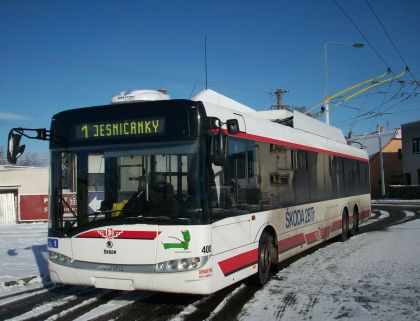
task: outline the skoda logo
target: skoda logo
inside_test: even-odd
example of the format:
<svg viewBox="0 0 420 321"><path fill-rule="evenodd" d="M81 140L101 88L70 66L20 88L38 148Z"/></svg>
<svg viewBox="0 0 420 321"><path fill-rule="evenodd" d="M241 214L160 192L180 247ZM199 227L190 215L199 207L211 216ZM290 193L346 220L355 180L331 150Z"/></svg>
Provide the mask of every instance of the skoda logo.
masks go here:
<svg viewBox="0 0 420 321"><path fill-rule="evenodd" d="M108 248L112 248L113 246L113 242L110 240L109 239L106 243L106 245Z"/></svg>

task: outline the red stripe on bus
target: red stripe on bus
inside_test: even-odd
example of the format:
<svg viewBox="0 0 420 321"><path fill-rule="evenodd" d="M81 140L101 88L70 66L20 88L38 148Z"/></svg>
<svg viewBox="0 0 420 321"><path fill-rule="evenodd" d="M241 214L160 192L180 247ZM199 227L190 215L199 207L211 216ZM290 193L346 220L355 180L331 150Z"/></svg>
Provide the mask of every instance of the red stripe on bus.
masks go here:
<svg viewBox="0 0 420 321"><path fill-rule="evenodd" d="M311 244L329 236L334 231L342 227L342 223L341 219L334 222L329 226L320 229L306 234L302 233L289 237L278 242L278 254L282 253L304 244ZM219 262L218 263L225 277L242 269L258 263L258 248L250 251L243 253ZM370 212L369 208L361 213L361 217L363 218L368 216Z"/></svg>
<svg viewBox="0 0 420 321"><path fill-rule="evenodd" d="M124 239L148 239L153 240L162 232L150 231L123 231L122 234L117 238Z"/></svg>
<svg viewBox="0 0 420 321"><path fill-rule="evenodd" d="M370 213L370 209L368 209L366 210L361 213L361 217L362 219L368 217L369 217Z"/></svg>
<svg viewBox="0 0 420 321"><path fill-rule="evenodd" d="M92 231L85 232L75 236L78 238L96 238L119 239L142 239L153 240L161 233L154 231L130 231L114 230L112 235L107 236L106 230L94 230Z"/></svg>
<svg viewBox="0 0 420 321"><path fill-rule="evenodd" d="M330 235L331 230L331 226L326 226L328 227L325 227L320 230L321 236L321 238L325 238Z"/></svg>
<svg viewBox="0 0 420 321"><path fill-rule="evenodd" d="M293 248L301 245L306 243L305 238L303 233L301 233L282 240L281 239L278 243L278 249L279 253L282 253Z"/></svg>
<svg viewBox="0 0 420 321"><path fill-rule="evenodd" d="M96 231L87 231L89 232L82 233L76 236L76 237L81 238L102 238L100 234Z"/></svg>
<svg viewBox="0 0 420 321"><path fill-rule="evenodd" d="M332 231L334 231L341 228L342 226L342 221L341 219L332 223Z"/></svg>
<svg viewBox="0 0 420 321"><path fill-rule="evenodd" d="M227 276L238 271L242 269L250 266L257 263L258 259L258 249L254 249L246 252L218 262L220 268L225 276Z"/></svg>
<svg viewBox="0 0 420 321"><path fill-rule="evenodd" d="M315 232L311 232L307 234L305 234L306 243L309 244L313 243L319 240L318 239L317 233L320 233L317 231L313 231Z"/></svg>
<svg viewBox="0 0 420 321"><path fill-rule="evenodd" d="M366 158L359 157L342 153L332 151L305 145L294 143L276 139L261 136L252 134L244 133L240 133L231 136L251 140L269 143L293 148L300 149L308 151L319 152L341 157L357 160L365 162L368 162L368 159Z"/></svg>

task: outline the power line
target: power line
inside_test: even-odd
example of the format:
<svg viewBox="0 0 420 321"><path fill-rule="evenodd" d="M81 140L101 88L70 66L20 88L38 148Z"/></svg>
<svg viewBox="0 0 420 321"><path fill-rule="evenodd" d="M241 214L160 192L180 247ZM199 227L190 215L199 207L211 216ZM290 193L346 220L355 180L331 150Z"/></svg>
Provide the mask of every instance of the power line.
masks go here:
<svg viewBox="0 0 420 321"><path fill-rule="evenodd" d="M419 111L420 109L420 107L415 108L402 110L398 110L400 111L389 113L392 114L397 114L407 112L415 111Z"/></svg>
<svg viewBox="0 0 420 321"><path fill-rule="evenodd" d="M363 120L367 119L362 117L368 116L368 118L372 118L372 114L377 113L376 111L386 104L392 100L393 100L399 95L403 88L403 83L405 82L398 82L400 85L400 87L396 93L391 97L386 100L386 96L380 104L366 112L360 114L360 113L355 117L340 121L334 124L337 125L348 122L354 122L358 120ZM411 97L414 93L418 86L418 82L413 82L412 85L416 84L416 86L412 92L407 95ZM388 87L388 91L390 89L391 85L394 82L391 82ZM405 100L409 98L410 97L406 97Z"/></svg>
<svg viewBox="0 0 420 321"><path fill-rule="evenodd" d="M413 91L410 93L404 98L398 102L387 108L383 110L383 112L388 111L388 110L393 108L403 102L410 98L419 87L419 83L417 83Z"/></svg>
<svg viewBox="0 0 420 321"><path fill-rule="evenodd" d="M403 57L400 51L393 40L379 17L370 3L369 0L366 0L366 2L373 14L376 18L378 22L381 26L384 32L398 54L400 58L407 68L408 68L408 65L406 61ZM414 74L410 71L411 77L412 75L413 80L415 80Z"/></svg>
<svg viewBox="0 0 420 321"><path fill-rule="evenodd" d="M357 116L344 120L338 122L333 125L337 125L336 126L341 124L352 123L357 122L355 121L360 121L384 115L386 111L395 107L406 100L410 98L415 92L419 86L417 82L416 86L412 92L407 95L408 96L404 98L396 103L385 109L379 112L375 110L377 110L387 103L396 98L399 94L402 89L402 85L401 88L393 96L372 109Z"/></svg>
<svg viewBox="0 0 420 321"><path fill-rule="evenodd" d="M113 74L138 78L154 79L190 85L203 84L203 80L195 78L183 76L180 77L175 75L137 70L106 65L101 65L92 63L67 61L55 58L48 57L38 57L12 53L10 54L0 52L0 60L5 60L22 61L27 63L45 65L76 70L81 70L87 72ZM251 91L261 93L266 93L267 89L255 87L250 87L246 86L215 81L211 82L212 87L221 88L225 88L242 91Z"/></svg>
<svg viewBox="0 0 420 321"><path fill-rule="evenodd" d="M418 84L417 84L413 91L410 93L403 99L379 112L374 112L374 110L383 105L381 104L369 111L364 113L357 117L355 117L341 121L338 122L334 124L336 126L340 124L345 124L348 122L357 121L355 120L361 121L382 116L386 114L393 114L396 112L392 113L387 113L387 111L393 108L394 108L411 97L419 86ZM387 102L389 101L391 100L387 100ZM416 109L414 110L418 110L420 109Z"/></svg>
<svg viewBox="0 0 420 321"><path fill-rule="evenodd" d="M337 0L334 0L336 4L349 21L355 28L365 40L373 50L375 53L385 65L387 68L391 69L389 65L378 51L368 39L361 30L355 23L343 8L338 2ZM392 70L390 71L395 75L392 71Z"/></svg>
<svg viewBox="0 0 420 321"><path fill-rule="evenodd" d="M402 86L400 82L400 88L398 92L393 96L390 98L386 100L386 94L384 97L381 104L372 110L379 109L379 113L380 111L382 106L388 102L389 101L396 97L400 91L401 91L403 86ZM387 91L389 91L392 85L392 81L388 86ZM369 128L369 130L372 130L372 128L374 125L374 123L372 122Z"/></svg>

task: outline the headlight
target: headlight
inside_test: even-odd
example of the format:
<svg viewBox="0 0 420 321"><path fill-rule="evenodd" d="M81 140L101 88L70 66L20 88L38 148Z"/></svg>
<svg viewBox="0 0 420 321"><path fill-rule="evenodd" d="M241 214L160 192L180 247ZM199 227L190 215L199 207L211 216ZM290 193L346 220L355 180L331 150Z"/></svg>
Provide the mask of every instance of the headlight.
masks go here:
<svg viewBox="0 0 420 321"><path fill-rule="evenodd" d="M185 258L179 259L166 261L156 264L155 269L156 272L166 273L171 272L178 272L194 270L199 268L206 264L209 258L207 255L202 257Z"/></svg>
<svg viewBox="0 0 420 321"><path fill-rule="evenodd" d="M68 266L71 266L73 262L73 260L69 257L65 255L56 252L50 251L48 251L49 255L49 260L57 264Z"/></svg>

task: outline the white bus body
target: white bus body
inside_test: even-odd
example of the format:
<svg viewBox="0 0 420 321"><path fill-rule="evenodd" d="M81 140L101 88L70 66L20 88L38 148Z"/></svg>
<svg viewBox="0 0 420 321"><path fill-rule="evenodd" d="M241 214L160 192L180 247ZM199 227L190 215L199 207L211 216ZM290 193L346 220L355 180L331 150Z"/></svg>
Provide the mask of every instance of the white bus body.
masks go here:
<svg viewBox="0 0 420 321"><path fill-rule="evenodd" d="M231 208L235 215L225 215L225 208L219 211L223 217L201 225L150 223L104 225L90 228L70 237L49 236L48 243L50 276L52 281L58 283L90 285L99 288L107 288L123 290L145 290L184 293L206 294L214 292L257 273L261 266L262 255L261 242L262 235L270 235L274 245L276 258L268 258L273 265L309 248L353 229L370 217L370 201L369 186L356 195L341 197L325 197L318 191L318 201L275 208L280 201L273 199L287 197L280 191L290 191L293 179L297 185L300 179L294 169L300 166L310 166L309 156L305 156L304 165L300 165L296 150L327 155L325 163L334 156L367 164L368 157L365 151L347 145L341 131L296 112L276 111L259 113L228 98L207 90L195 98L203 103L207 116L216 117L224 123L229 119L237 119L241 133L228 136L240 142L250 142L250 152L234 166L237 171L242 165L247 168L243 177L236 175L236 185L232 185L231 190L248 183L259 187L259 200L239 207L239 197L253 199L249 194L252 189L239 193L231 192L234 198L226 208ZM221 166L211 165L215 176L212 191L216 198L221 199L226 184L218 173L223 170ZM278 122L293 116L293 127ZM327 180L323 176L310 179L326 184ZM295 185L293 199L300 199L299 190ZM292 164L287 168L275 165L283 161ZM223 205L215 201L214 212ZM321 164L315 162L316 166L328 168L328 163ZM352 170L359 169L359 165L355 164ZM324 170L316 171L325 176ZM346 182L334 182L338 186ZM358 186L362 184L358 177Z"/></svg>

